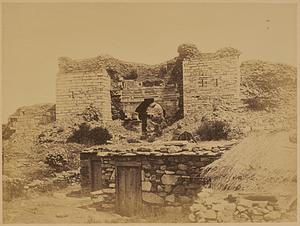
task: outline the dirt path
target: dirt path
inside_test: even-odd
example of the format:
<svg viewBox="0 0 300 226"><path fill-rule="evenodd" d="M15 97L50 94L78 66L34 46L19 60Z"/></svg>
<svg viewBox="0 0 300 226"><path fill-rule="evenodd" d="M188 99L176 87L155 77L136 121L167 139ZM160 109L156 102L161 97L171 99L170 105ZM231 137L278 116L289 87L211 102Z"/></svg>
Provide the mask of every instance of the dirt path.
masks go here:
<svg viewBox="0 0 300 226"><path fill-rule="evenodd" d="M188 215L176 212L177 213L166 213L162 215L143 218L132 217L130 218L121 216L113 212L95 210L97 209L91 206L92 203L90 197L76 196L70 197L71 192L76 192L77 194L80 190L80 185L77 184L53 193L32 194L30 198L23 198L15 199L12 201L3 203L3 222L7 224L10 223L37 223L41 224L45 223L49 224L56 223L71 223L75 224L80 223L155 223L189 223Z"/></svg>
<svg viewBox="0 0 300 226"><path fill-rule="evenodd" d="M127 222L129 218L122 217L111 212L102 212L90 207L91 201L90 197L67 197L66 194L80 189L80 185L74 185L76 186L69 187L58 192L33 196L28 199L16 199L10 202L4 202L3 205L4 209L3 214L3 219L4 223L106 223Z"/></svg>

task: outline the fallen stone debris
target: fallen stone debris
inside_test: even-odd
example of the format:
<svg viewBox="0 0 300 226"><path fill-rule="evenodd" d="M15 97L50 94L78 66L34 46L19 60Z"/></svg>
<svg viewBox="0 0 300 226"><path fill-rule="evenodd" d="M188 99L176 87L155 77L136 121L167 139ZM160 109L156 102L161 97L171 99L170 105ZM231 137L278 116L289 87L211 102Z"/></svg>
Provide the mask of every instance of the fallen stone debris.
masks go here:
<svg viewBox="0 0 300 226"><path fill-rule="evenodd" d="M284 197L263 193L229 192L216 192L211 189L203 189L198 195L190 209L189 221L194 222L202 223L207 222L216 222L220 223L222 222L226 223L231 222L285 222L289 216L291 211L296 209L295 208L292 203L296 197ZM289 200L283 204L282 200ZM297 216L293 215L294 219L295 220Z"/></svg>

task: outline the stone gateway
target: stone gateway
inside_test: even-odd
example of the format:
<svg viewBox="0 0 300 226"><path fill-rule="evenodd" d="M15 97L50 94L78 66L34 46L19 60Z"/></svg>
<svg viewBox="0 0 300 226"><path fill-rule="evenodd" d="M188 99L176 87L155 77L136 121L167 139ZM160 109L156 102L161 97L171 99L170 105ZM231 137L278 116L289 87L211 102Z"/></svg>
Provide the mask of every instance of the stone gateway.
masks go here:
<svg viewBox="0 0 300 226"><path fill-rule="evenodd" d="M57 120L63 120L66 118L75 116L82 113L86 107L92 104L98 109L102 116L102 120L106 120L130 118L137 114L136 110L145 100L154 99L164 109L166 118L170 120L181 118L195 112L202 114L213 109L215 105L224 104L236 104L240 97L240 79L239 58L240 52L232 48L224 48L219 50L214 53L200 53L196 47L184 44L178 47L179 56L165 63L157 65L150 65L136 64L120 61L111 57L103 56L82 60L73 60L69 58L63 57L59 59L59 71L56 82L56 116ZM193 48L194 53L191 55L188 48Z"/></svg>

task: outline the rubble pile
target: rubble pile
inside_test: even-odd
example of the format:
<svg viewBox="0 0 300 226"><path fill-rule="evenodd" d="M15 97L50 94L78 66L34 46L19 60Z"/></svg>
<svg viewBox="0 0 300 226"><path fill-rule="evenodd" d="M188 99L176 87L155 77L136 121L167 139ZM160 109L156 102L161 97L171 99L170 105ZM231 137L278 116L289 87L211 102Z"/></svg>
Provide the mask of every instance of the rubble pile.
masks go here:
<svg viewBox="0 0 300 226"><path fill-rule="evenodd" d="M192 222L204 223L205 222L222 222L226 223L231 222L283 222L290 217L290 211L295 210L296 197L282 197L264 193L240 193L236 192L226 193L216 193L209 189L203 189L198 195L190 209L191 212L188 219ZM292 217L296 219L296 215Z"/></svg>
<svg viewBox="0 0 300 226"><path fill-rule="evenodd" d="M65 143L72 133L74 129L72 125L65 123L59 123L55 122L55 123L50 124L39 134L38 138L38 142L42 144L43 143Z"/></svg>
<svg viewBox="0 0 300 226"><path fill-rule="evenodd" d="M78 169L76 170L74 170L64 171L55 175L54 184L64 184L65 186L68 185L75 183L79 183L80 181L80 170Z"/></svg>
<svg viewBox="0 0 300 226"><path fill-rule="evenodd" d="M47 178L43 178L43 180L36 179L27 184L23 184L22 189L24 194L29 194L29 196L32 191L40 192L44 192L62 188L67 187L67 186L72 184L79 183L80 181L80 171L78 170L72 170L68 171L64 171L59 173L55 173L52 177Z"/></svg>
<svg viewBox="0 0 300 226"><path fill-rule="evenodd" d="M85 148L85 146L80 144L72 143L61 144L53 143L43 143L45 144L41 144L37 145L33 150L35 152L31 155L34 160L43 162L44 166L43 165L44 168L48 166L48 168L55 171L55 172L59 172L77 169L79 166L79 154L81 150Z"/></svg>
<svg viewBox="0 0 300 226"><path fill-rule="evenodd" d="M7 125L8 129L14 130L15 132L20 134L29 133L33 133L39 130L43 126L55 121L55 105L53 104L35 104L37 105L26 106L18 108L15 113L14 113L9 117Z"/></svg>

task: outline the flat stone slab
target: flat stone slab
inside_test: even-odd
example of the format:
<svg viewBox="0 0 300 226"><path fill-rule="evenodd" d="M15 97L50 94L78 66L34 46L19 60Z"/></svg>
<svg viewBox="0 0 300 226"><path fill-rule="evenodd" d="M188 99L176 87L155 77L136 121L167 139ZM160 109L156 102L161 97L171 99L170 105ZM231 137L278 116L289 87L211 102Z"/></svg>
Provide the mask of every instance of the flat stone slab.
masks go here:
<svg viewBox="0 0 300 226"><path fill-rule="evenodd" d="M118 145L114 144L98 145L87 148L82 151L82 153L92 153L98 156L136 156L149 155L158 156L181 155L189 155L212 156L212 157L220 155L226 150L237 143L237 141L208 141L197 143L190 143L186 141L177 141L161 142L157 142L149 143L144 142L140 143L134 143Z"/></svg>

